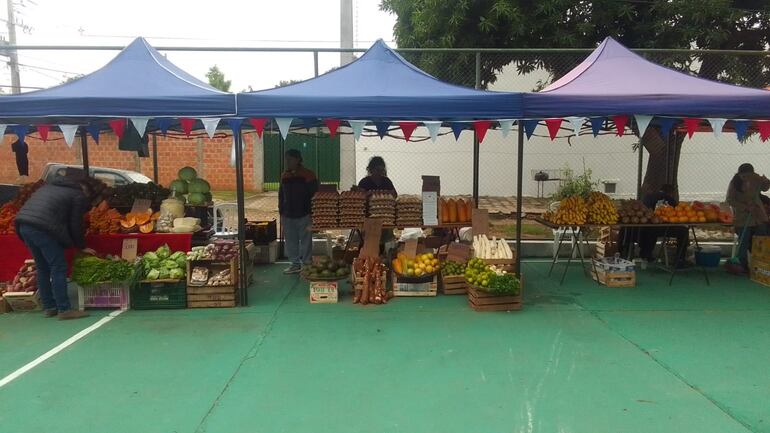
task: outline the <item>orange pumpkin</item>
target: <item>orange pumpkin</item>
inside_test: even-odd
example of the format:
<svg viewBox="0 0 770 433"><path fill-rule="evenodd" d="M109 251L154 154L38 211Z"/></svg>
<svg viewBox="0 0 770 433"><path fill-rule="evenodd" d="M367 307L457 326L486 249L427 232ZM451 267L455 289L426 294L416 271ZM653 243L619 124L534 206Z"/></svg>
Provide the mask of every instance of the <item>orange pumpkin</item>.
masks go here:
<svg viewBox="0 0 770 433"><path fill-rule="evenodd" d="M135 219L136 224L141 226L149 222L150 220L151 215L146 213L141 213L143 214L138 214L134 217Z"/></svg>
<svg viewBox="0 0 770 433"><path fill-rule="evenodd" d="M129 229L135 227L136 225L136 221L134 217L133 216L129 217L127 213L127 217L120 221L121 227L125 229Z"/></svg>
<svg viewBox="0 0 770 433"><path fill-rule="evenodd" d="M139 228L140 232L143 233L147 234L148 233L152 233L154 229L154 222L150 221L141 225Z"/></svg>

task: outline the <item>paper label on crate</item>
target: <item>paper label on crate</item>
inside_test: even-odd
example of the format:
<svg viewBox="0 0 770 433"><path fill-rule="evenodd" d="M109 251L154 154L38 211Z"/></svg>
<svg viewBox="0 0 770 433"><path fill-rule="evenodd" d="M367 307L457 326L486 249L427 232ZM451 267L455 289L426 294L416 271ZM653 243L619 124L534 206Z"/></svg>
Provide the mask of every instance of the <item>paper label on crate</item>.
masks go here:
<svg viewBox="0 0 770 433"><path fill-rule="evenodd" d="M338 282L328 282L318 281L316 282L310 282L310 289L309 291L311 303L336 303L338 300Z"/></svg>
<svg viewBox="0 0 770 433"><path fill-rule="evenodd" d="M434 191L422 191L423 211L423 222L425 226L436 226L439 224L438 215L438 193Z"/></svg>
<svg viewBox="0 0 770 433"><path fill-rule="evenodd" d="M138 240L137 238L128 238L123 240L122 247L121 258L127 261L131 262L135 260L137 256Z"/></svg>

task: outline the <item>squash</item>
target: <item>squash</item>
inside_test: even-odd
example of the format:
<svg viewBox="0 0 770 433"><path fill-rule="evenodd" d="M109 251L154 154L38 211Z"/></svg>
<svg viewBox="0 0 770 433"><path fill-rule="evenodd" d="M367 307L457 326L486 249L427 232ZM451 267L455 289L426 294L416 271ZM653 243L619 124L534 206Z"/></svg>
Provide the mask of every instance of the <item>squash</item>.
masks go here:
<svg viewBox="0 0 770 433"><path fill-rule="evenodd" d="M457 218L457 204L454 199L449 199L447 202L448 215L447 222L450 223L455 223L458 221Z"/></svg>
<svg viewBox="0 0 770 433"><path fill-rule="evenodd" d="M149 221L144 224L140 225L139 230L140 232L145 234L152 233L155 225L153 221Z"/></svg>
<svg viewBox="0 0 770 433"><path fill-rule="evenodd" d="M150 219L152 221L157 221L160 217L160 212L154 212L156 213L152 213Z"/></svg>
<svg viewBox="0 0 770 433"><path fill-rule="evenodd" d="M393 259L392 262L392 266L393 270L395 273L400 275L403 274L403 270L402 269L400 260L396 259Z"/></svg>
<svg viewBox="0 0 770 433"><path fill-rule="evenodd" d="M125 229L130 229L135 227L136 225L136 221L134 217L133 216L129 217L130 214L127 214L125 218L122 220L120 222L121 227Z"/></svg>
<svg viewBox="0 0 770 433"><path fill-rule="evenodd" d="M136 224L141 226L142 225L147 224L150 220L151 215L146 213L142 213L140 214L136 214L135 219Z"/></svg>

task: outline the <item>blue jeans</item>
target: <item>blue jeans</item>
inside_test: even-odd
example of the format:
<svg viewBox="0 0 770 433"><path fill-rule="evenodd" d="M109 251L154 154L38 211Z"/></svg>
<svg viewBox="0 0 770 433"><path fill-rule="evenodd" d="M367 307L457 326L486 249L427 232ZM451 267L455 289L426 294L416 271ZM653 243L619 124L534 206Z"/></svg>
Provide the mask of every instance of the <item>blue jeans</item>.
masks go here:
<svg viewBox="0 0 770 433"><path fill-rule="evenodd" d="M294 218L282 217L282 222L286 256L294 266L298 266L311 263L312 257L312 233L310 229L311 221L311 216L309 215L299 218Z"/></svg>
<svg viewBox="0 0 770 433"><path fill-rule="evenodd" d="M739 258L740 262L744 269L749 269L747 252L751 251L752 241L754 236L762 236L767 235L767 231L765 223L755 226L751 226L745 227L745 233L741 239L744 228L735 227L735 232L739 237L739 242L737 250L737 257Z"/></svg>
<svg viewBox="0 0 770 433"><path fill-rule="evenodd" d="M61 245L48 233L28 225L20 225L19 230L19 235L29 249L34 259L36 268L36 281L41 302L46 310L56 310L60 312L69 311L71 307L67 292L67 263L65 257L65 248Z"/></svg>

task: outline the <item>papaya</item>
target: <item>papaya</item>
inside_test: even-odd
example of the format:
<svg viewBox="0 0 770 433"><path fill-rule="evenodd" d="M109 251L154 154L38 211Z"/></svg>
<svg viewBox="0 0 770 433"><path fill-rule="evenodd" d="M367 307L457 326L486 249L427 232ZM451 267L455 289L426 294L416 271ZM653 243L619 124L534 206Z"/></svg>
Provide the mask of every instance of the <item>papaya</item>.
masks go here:
<svg viewBox="0 0 770 433"><path fill-rule="evenodd" d="M397 274L401 275L403 272L401 265L401 262L397 259L393 259L392 264L393 271Z"/></svg>

